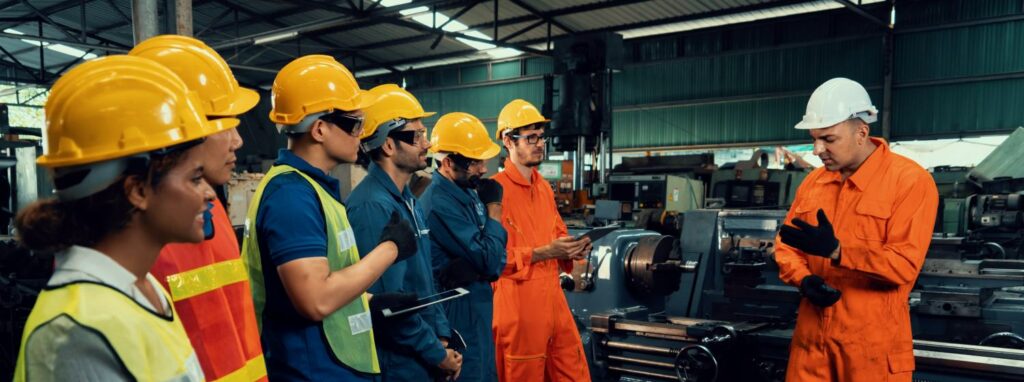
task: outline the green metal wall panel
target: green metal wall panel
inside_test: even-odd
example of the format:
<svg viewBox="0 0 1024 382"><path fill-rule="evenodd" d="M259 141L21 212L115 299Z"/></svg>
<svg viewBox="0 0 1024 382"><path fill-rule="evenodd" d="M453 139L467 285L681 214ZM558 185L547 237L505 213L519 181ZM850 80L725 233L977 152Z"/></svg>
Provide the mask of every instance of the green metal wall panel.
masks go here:
<svg viewBox="0 0 1024 382"><path fill-rule="evenodd" d="M806 102L806 95L769 100L724 103L644 110L615 112L613 119L614 132L612 137L614 148L632 148L666 146L698 145L806 139L806 133L793 129L793 125L799 120Z"/></svg>
<svg viewBox="0 0 1024 382"><path fill-rule="evenodd" d="M896 19L898 27L915 27L989 18L1020 14L1024 5L1018 0L902 0L896 2Z"/></svg>
<svg viewBox="0 0 1024 382"><path fill-rule="evenodd" d="M531 76L549 74L553 73L554 64L553 59L546 57L533 57L525 60L526 68L526 75Z"/></svg>
<svg viewBox="0 0 1024 382"><path fill-rule="evenodd" d="M774 50L691 58L628 67L620 73L615 75L613 101L615 105L633 105L674 101L796 91L811 91L820 83L832 77L842 76L860 81L868 86L880 84L882 79L881 38L866 38L825 44Z"/></svg>
<svg viewBox="0 0 1024 382"><path fill-rule="evenodd" d="M470 83L488 81L488 65L486 64L479 65L465 66L461 67L461 83L465 84Z"/></svg>
<svg viewBox="0 0 1024 382"><path fill-rule="evenodd" d="M809 95L797 95L769 99L712 103L640 110L616 111L613 115L613 147L619 149L667 146L704 145L809 140L808 132L793 128L804 113ZM873 90L868 93L875 104L881 104L881 90ZM877 123L872 129L879 129Z"/></svg>
<svg viewBox="0 0 1024 382"><path fill-rule="evenodd" d="M1004 131L1008 132L1019 126L1024 126L1024 83L1024 79L977 82L958 84L897 89L894 93L893 104L893 138L907 138L937 136L955 136Z"/></svg>
<svg viewBox="0 0 1024 382"><path fill-rule="evenodd" d="M940 79L1024 71L1024 59L1021 54L1024 43L1024 21L1016 21L957 28L945 29L897 35L895 47L895 70L894 82L904 82Z"/></svg>
<svg viewBox="0 0 1024 382"><path fill-rule="evenodd" d="M469 113L487 122L496 119L501 109L505 104L513 99L522 98L540 107L543 102L543 81L539 79L491 85L431 90L418 92L413 90L414 95L419 99L425 110L446 113L458 111ZM441 114L427 119L428 124L432 125Z"/></svg>
<svg viewBox="0 0 1024 382"><path fill-rule="evenodd" d="M521 73L521 60L512 60L514 61L509 61L491 64L491 80L497 80L515 78L520 77Z"/></svg>

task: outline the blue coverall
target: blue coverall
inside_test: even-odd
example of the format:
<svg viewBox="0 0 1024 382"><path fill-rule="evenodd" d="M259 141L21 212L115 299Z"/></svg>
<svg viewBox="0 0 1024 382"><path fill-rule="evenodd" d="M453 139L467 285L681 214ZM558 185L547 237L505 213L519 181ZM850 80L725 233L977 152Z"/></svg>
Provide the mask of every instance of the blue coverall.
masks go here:
<svg viewBox="0 0 1024 382"><path fill-rule="evenodd" d="M382 231L394 211L398 211L401 217L410 223L417 232L418 254L394 264L367 290L372 294L388 292L413 292L422 297L436 294L436 289L430 264L430 244L429 231L423 213L407 185L400 192L392 179L377 164L371 163L367 177L353 190L346 204L360 254L364 256L378 246ZM433 380L440 372L438 365L446 358L446 350L438 337L449 338L451 334L448 322L440 306L436 304L410 315L373 323L376 343L382 372L379 378L383 381L398 381L425 382Z"/></svg>
<svg viewBox="0 0 1024 382"><path fill-rule="evenodd" d="M467 346L463 354L463 364L459 381L497 381L495 361L495 349L492 330L493 302L493 292L488 279L496 279L505 267L507 234L500 223L488 217L485 208L475 191L462 188L440 174L435 173L430 185L420 198L430 230L432 260L435 271L442 270L452 259L463 258L471 262L483 279L473 282L465 287L471 293L467 296L444 303L450 326L462 335Z"/></svg>

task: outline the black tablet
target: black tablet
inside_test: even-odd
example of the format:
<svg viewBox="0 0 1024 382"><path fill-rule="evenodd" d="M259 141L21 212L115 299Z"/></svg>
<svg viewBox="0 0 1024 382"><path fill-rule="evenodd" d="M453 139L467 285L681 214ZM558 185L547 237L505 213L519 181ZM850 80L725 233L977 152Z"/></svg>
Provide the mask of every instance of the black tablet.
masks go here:
<svg viewBox="0 0 1024 382"><path fill-rule="evenodd" d="M591 229L591 230L587 232L576 237L577 241L585 237L589 237L591 242L594 242L602 238L612 232L620 228L620 227L616 225L611 225L613 226L608 226Z"/></svg>
<svg viewBox="0 0 1024 382"><path fill-rule="evenodd" d="M428 306L441 302L457 298L469 294L469 291L463 288L458 288L450 290L418 299L410 305L393 308L386 308L381 311L383 316L384 317L390 317L422 309Z"/></svg>

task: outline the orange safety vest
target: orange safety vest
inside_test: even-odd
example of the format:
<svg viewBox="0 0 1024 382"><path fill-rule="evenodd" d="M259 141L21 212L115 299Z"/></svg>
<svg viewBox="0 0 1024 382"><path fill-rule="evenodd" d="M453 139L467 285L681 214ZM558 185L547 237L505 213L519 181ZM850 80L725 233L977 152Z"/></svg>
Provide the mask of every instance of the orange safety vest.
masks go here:
<svg viewBox="0 0 1024 382"><path fill-rule="evenodd" d="M168 290L195 351L206 378L211 381L266 381L267 376L247 273L241 260L238 243L225 209L219 200L215 200L212 212L215 237L198 244L169 244L165 246L151 272Z"/></svg>

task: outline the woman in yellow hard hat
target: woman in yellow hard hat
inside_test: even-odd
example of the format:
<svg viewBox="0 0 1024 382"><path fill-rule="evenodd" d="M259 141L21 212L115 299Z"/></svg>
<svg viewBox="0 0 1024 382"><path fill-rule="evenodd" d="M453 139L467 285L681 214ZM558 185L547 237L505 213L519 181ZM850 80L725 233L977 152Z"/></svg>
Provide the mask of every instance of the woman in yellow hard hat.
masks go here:
<svg viewBox="0 0 1024 382"><path fill-rule="evenodd" d="M168 295L149 272L163 246L171 242L200 242L203 238L203 210L215 194L202 177L202 163L191 148L207 136L237 126L237 118L206 119L199 100L174 73L152 60L128 56L112 56L89 61L69 71L55 83L45 107L47 151L37 162L52 171L57 197L27 206L16 218L19 241L35 251L56 251L56 269L35 304L24 331L14 380L169 380L202 381L205 377Z"/></svg>

